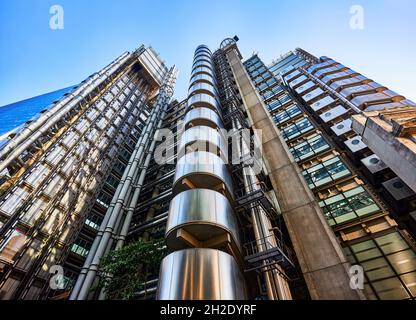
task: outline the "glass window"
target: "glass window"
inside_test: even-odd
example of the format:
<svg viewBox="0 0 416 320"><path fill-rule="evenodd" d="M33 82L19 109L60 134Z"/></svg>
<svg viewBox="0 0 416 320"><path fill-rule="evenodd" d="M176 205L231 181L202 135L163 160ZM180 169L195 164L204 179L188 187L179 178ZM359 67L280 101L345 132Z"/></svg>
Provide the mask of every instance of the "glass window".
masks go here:
<svg viewBox="0 0 416 320"><path fill-rule="evenodd" d="M281 105L279 101L278 100L274 100L272 101L267 105L268 109L270 112L273 111L278 108L282 106Z"/></svg>
<svg viewBox="0 0 416 320"><path fill-rule="evenodd" d="M283 104L284 104L292 99L289 97L290 96L286 94L280 97L279 98L280 102Z"/></svg>
<svg viewBox="0 0 416 320"><path fill-rule="evenodd" d="M274 116L274 120L277 125L278 125L302 113L299 107L295 105L292 106L280 112Z"/></svg>
<svg viewBox="0 0 416 320"><path fill-rule="evenodd" d="M88 255L91 245L90 243L83 239L77 239L75 243L73 243L71 247L71 251L83 257L85 257Z"/></svg>
<svg viewBox="0 0 416 320"><path fill-rule="evenodd" d="M291 148L290 149L290 150L294 157L296 161L300 161L301 160L306 159L312 156L330 148L329 144L325 140L322 135L317 135Z"/></svg>
<svg viewBox="0 0 416 320"><path fill-rule="evenodd" d="M335 157L313 167L302 172L311 189L315 188L322 185L348 175L351 173L346 166L339 157Z"/></svg>
<svg viewBox="0 0 416 320"><path fill-rule="evenodd" d="M348 191L337 195L324 200L319 203L324 213L328 220L330 225L341 223L352 220L364 215L379 211L380 209L371 197L365 190L363 187L358 187Z"/></svg>
<svg viewBox="0 0 416 320"><path fill-rule="evenodd" d="M300 135L313 129L314 127L307 117L306 117L283 129L282 128L282 133L286 141L294 138Z"/></svg>
<svg viewBox="0 0 416 320"><path fill-rule="evenodd" d="M386 235L378 236L372 239L350 245L344 248L344 251L348 260L352 264L357 264L363 266L366 281L365 286L365 291L370 299L406 299L416 297L416 255L406 242L399 232L395 231Z"/></svg>
<svg viewBox="0 0 416 320"><path fill-rule="evenodd" d="M102 218L95 214L92 214L86 219L85 224L89 226L94 229L98 230L101 224L102 220Z"/></svg>
<svg viewBox="0 0 416 320"><path fill-rule="evenodd" d="M108 208L111 202L112 198L107 194L102 191L103 192L100 192L97 198L96 202L97 202L106 208Z"/></svg>

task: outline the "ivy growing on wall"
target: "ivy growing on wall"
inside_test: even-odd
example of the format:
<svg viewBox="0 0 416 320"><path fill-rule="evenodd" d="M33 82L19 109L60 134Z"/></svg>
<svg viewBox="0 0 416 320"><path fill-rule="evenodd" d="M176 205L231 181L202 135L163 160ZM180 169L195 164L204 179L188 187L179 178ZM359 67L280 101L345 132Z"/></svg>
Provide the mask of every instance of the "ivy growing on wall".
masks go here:
<svg viewBox="0 0 416 320"><path fill-rule="evenodd" d="M145 284L150 275L157 273L161 261L167 253L163 240L157 240L139 240L128 245L120 249L111 252L101 260L100 267L103 273L103 276L100 285L106 292L108 299L123 300L133 300L136 292L146 289Z"/></svg>

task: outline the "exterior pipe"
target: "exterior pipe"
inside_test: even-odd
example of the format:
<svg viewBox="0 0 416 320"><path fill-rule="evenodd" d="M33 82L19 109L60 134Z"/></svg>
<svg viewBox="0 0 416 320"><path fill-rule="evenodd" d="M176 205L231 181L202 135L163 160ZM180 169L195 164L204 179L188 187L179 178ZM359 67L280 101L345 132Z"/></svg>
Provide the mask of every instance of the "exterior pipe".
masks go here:
<svg viewBox="0 0 416 320"><path fill-rule="evenodd" d="M123 224L122 229L120 233L119 239L116 246L116 250L122 247L124 244L125 239L128 232L133 214L138 201L143 184L147 171L148 166L149 166L154 150L156 146L156 140L154 139L149 149L149 152L147 156L142 170L138 181L134 188L135 190L131 201L129 205L125 220ZM158 127L162 126L162 120L160 120ZM163 111L163 116L165 113Z"/></svg>
<svg viewBox="0 0 416 320"><path fill-rule="evenodd" d="M124 182L127 178L129 169L127 168L123 171L123 175L118 186L108 209L95 239L85 262L80 274L74 287L71 293L70 300L73 300L77 298L82 285L85 280L86 273L90 266L92 262L94 255L96 252L101 239L106 227L108 224L116 202L120 195L122 187ZM144 129L141 134L139 139L136 144L135 148L131 156L131 160L129 162L128 167L131 165L132 159L136 158L139 149L142 142L149 123L147 123ZM152 109L151 116L152 116L156 113L156 109Z"/></svg>
<svg viewBox="0 0 416 320"><path fill-rule="evenodd" d="M130 233L134 233L139 232L160 224L167 220L168 214L168 212L166 212L157 216L156 216L150 220L148 220L138 226L129 232Z"/></svg>
<svg viewBox="0 0 416 320"><path fill-rule="evenodd" d="M0 158L6 157L0 165L0 172L4 170L8 165L41 136L66 114L96 88L125 62L130 58L130 54L126 52L101 71L96 74L79 88L59 102L52 108L45 113L33 123L26 128L16 137L5 146L3 150L0 151Z"/></svg>
<svg viewBox="0 0 416 320"><path fill-rule="evenodd" d="M118 197L114 196L112 200L116 200L115 205L107 211L109 218L101 237L97 236L97 246L90 253L92 257L91 261L82 284L76 297L74 292L74 299L83 300L87 298L89 291L98 271L98 266L102 257L106 250L111 237L113 235L119 215L121 214L125 199L130 190L131 184L135 177L139 169L138 163L140 163L144 154L143 152L151 131L161 108L164 107L165 100L165 96L162 91L155 108L152 113L151 119L148 123L147 128L142 141L137 143L136 146L137 151L132 156L128 166L125 170L123 177L126 173L127 177L119 185L116 192Z"/></svg>
<svg viewBox="0 0 416 320"><path fill-rule="evenodd" d="M363 112L348 100L342 96L330 87L324 83L318 78L314 75L306 71L304 68L300 67L299 70L301 71L307 76L311 78L316 82L322 87L338 98L341 102L345 104L352 109L355 113L360 114ZM285 84L289 87L286 83L285 81Z"/></svg>
<svg viewBox="0 0 416 320"><path fill-rule="evenodd" d="M140 143L136 144L136 151L134 157L132 156L128 166L125 170L126 177L119 185L120 188L117 189L118 196L112 198L116 201L113 208L109 207L109 218L106 226L105 226L94 253L90 252L92 255L92 260L85 277L84 284L81 288L77 299L82 300L86 299L97 272L99 262L105 251L109 240L113 232L116 221L124 203L124 200L130 188L131 182L136 171L137 170L139 161L143 154L143 150L149 134L149 131L159 110L159 104L158 106L153 114L152 119L148 124L147 129Z"/></svg>
<svg viewBox="0 0 416 320"><path fill-rule="evenodd" d="M149 165L155 149L156 145L156 137L158 133L156 131L155 137L150 145L146 159L141 171L139 178L134 187L135 191L129 203L128 210L125 217L115 249L116 250L120 249L124 244L130 225L133 214L138 201L143 184L147 171ZM172 68L169 73L168 79L172 77L173 81L169 81L170 90L166 92L166 88L162 88L162 93L161 104L163 105L162 110L163 110L160 116L160 119L157 125L157 130L161 128L166 111L170 100L173 93L173 88L176 77L176 69ZM106 294L102 289L99 296L99 300L105 300ZM117 224L117 230L121 219L121 214L120 219ZM110 244L107 249L110 250Z"/></svg>

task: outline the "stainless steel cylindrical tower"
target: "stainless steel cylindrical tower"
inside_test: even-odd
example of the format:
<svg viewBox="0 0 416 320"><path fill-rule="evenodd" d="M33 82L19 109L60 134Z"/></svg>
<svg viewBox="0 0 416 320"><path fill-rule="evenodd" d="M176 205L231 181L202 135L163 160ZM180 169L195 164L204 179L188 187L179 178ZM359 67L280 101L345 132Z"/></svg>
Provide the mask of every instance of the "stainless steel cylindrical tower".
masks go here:
<svg viewBox="0 0 416 320"><path fill-rule="evenodd" d="M162 262L160 272L157 298L163 300L212 300L221 299L230 300L246 298L244 279L238 262L241 255L237 222L231 204L234 200L233 184L227 166L228 150L227 139L222 131L223 127L221 110L210 49L203 44L196 48L191 76L186 114L184 119L185 129L178 147L178 159L172 192L173 198L170 207L166 232L166 245L172 252Z"/></svg>

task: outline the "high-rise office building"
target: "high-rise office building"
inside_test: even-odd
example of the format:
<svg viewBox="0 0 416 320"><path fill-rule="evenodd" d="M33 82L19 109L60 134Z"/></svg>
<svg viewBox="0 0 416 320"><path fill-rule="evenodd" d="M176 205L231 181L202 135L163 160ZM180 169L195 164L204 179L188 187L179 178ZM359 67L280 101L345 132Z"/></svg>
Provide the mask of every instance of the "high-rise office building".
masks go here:
<svg viewBox="0 0 416 320"><path fill-rule="evenodd" d="M108 294L99 284L104 277L100 263L108 253L140 240L162 239L161 245L167 252L157 269L138 266L136 272L145 274L143 282L132 297L137 299L414 299L416 295L415 214L414 165L414 103L327 57L318 58L301 49L288 53L267 66L255 54L244 62L235 38L226 38L214 52L204 44L196 48L190 77L188 98L183 101L172 100L177 69L168 69L153 49L142 46L136 51L122 55L107 67L90 77L32 121L10 135L0 151L1 196L0 203L0 299L106 299ZM63 271L62 285L56 288L51 280L58 269ZM171 130L162 139L160 129ZM393 141L383 148L379 141Z"/></svg>

